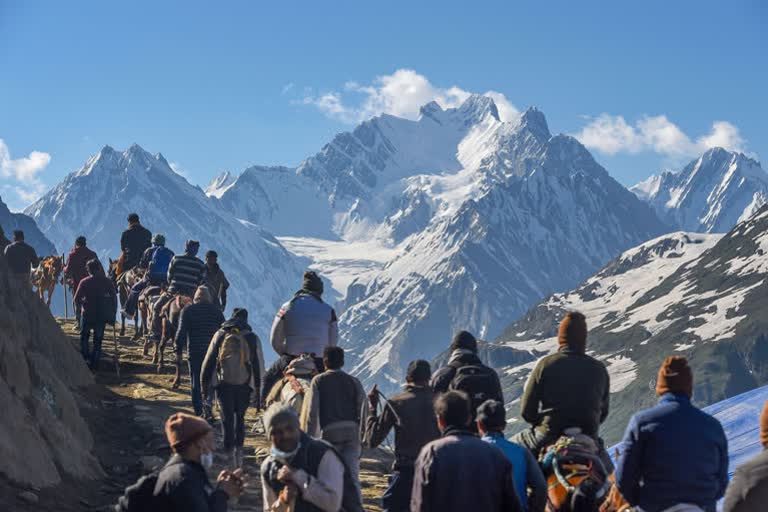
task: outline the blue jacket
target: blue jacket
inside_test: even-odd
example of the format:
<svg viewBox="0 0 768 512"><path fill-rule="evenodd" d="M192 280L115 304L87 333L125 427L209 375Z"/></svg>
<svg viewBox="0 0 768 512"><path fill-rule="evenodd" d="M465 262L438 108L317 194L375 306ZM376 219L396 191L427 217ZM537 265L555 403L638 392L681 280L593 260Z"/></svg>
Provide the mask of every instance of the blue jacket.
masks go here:
<svg viewBox="0 0 768 512"><path fill-rule="evenodd" d="M722 427L717 420L693 406L686 395L668 393L663 395L655 407L636 413L629 422L624 438L622 451L616 472L616 482L620 492L631 505L636 506L647 512L657 512L680 503L695 504L709 512L714 512L716 501L724 495L728 481L728 455L727 440Z"/></svg>
<svg viewBox="0 0 768 512"><path fill-rule="evenodd" d="M483 436L482 440L495 446L501 450L513 466L513 477L517 494L525 511L536 512L542 512L546 506L547 488L547 483L538 463L530 451L525 447L505 439L501 432L490 432ZM529 504L526 488L531 488L532 492Z"/></svg>

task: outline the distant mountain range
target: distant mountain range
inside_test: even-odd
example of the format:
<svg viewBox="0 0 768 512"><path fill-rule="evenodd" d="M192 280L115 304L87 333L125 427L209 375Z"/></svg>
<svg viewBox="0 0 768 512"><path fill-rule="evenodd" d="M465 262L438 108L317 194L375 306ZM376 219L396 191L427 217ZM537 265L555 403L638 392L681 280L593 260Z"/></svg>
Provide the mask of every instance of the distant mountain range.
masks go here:
<svg viewBox="0 0 768 512"><path fill-rule="evenodd" d="M469 329L485 339L494 339L542 297L572 288L625 251L676 230L725 232L762 205L765 176L758 163L740 154L713 149L678 173L666 173L628 190L613 179L575 138L551 134L543 113L532 107L510 122L500 122L497 106L488 97L471 96L458 108L444 109L434 102L424 105L417 121L382 114L338 136L294 168L253 166L238 175L228 172L216 177L203 191L172 171L165 158L134 146L121 153L107 147L25 211L56 244L67 248L81 231L102 257L118 255L118 238L130 210L138 212L149 229L165 233L173 250L181 250L185 238L200 238L204 249L216 248L233 284L231 305L245 305L256 311L258 333L266 340L273 311L299 286L302 267L316 268L328 281L326 299L338 308L343 345L350 351L350 368L366 382L392 387L402 381L405 366L414 358L433 358L446 347L455 329ZM494 356L509 362L532 357L531 351L493 348ZM691 240L712 241L710 237L688 234Z"/></svg>

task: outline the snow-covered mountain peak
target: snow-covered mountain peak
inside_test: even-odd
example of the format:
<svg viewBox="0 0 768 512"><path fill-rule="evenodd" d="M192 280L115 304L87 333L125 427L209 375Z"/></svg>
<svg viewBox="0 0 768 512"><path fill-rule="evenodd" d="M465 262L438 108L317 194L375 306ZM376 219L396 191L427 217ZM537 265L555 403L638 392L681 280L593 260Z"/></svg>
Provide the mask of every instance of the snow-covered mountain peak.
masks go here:
<svg viewBox="0 0 768 512"><path fill-rule="evenodd" d="M742 154L717 147L710 149L678 172L667 171L649 178L631 188L638 197L648 202L664 220L676 227L690 231L723 232L727 231L740 221L748 218L768 201L768 176L757 161Z"/></svg>
<svg viewBox="0 0 768 512"><path fill-rule="evenodd" d="M204 190L206 195L218 198L221 198L224 193L237 181L238 177L229 171L224 171L224 172L213 178Z"/></svg>
<svg viewBox="0 0 768 512"><path fill-rule="evenodd" d="M551 136L545 116L537 107L531 106L522 114L516 127L517 130L521 130L526 129L533 134L543 142L551 138Z"/></svg>

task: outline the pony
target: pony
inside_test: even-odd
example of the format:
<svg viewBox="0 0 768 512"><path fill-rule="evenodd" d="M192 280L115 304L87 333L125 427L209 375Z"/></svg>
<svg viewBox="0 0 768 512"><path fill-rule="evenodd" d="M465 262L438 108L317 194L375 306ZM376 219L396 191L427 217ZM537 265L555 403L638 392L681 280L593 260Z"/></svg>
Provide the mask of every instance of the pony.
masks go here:
<svg viewBox="0 0 768 512"><path fill-rule="evenodd" d="M164 305L161 311L161 321L162 328L159 342L155 344L152 363L157 365L157 373L161 373L164 365L165 348L174 338L178 327L181 311L185 307L193 302L192 296L177 294L169 301Z"/></svg>
<svg viewBox="0 0 768 512"><path fill-rule="evenodd" d="M127 271L117 274L121 266L120 259L113 261L110 257L109 262L109 275L114 277L121 306L121 321L120 336L125 336L126 316L122 311L127 301L128 295L133 285L143 278L145 270L135 267ZM133 337L134 341L139 338L139 320L138 315L134 318L134 322L136 333Z"/></svg>
<svg viewBox="0 0 768 512"><path fill-rule="evenodd" d="M267 407L274 403L279 403L283 405L288 405L296 411L298 415L301 415L304 403L304 398L306 391L309 387L312 379L317 372L314 359L310 354L302 354L291 361L283 373L283 378L274 385L267 396L266 403Z"/></svg>
<svg viewBox="0 0 768 512"><path fill-rule="evenodd" d="M49 308L51 303L52 296L56 285L61 279L61 275L64 265L64 257L54 255L42 259L39 264L32 272L31 279L32 285L37 288L37 293L41 301L44 301ZM47 299L44 297L47 291Z"/></svg>

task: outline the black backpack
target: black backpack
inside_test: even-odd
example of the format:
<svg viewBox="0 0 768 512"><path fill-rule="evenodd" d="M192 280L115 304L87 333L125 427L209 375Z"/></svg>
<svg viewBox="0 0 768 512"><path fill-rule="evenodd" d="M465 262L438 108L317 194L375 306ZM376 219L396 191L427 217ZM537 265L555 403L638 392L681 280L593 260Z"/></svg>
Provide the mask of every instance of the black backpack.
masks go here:
<svg viewBox="0 0 768 512"><path fill-rule="evenodd" d="M120 497L117 504L114 508L114 512L151 512L153 509L154 495L154 491L159 475L159 471L155 471L147 475L140 477L136 483L126 488L124 495Z"/></svg>
<svg viewBox="0 0 768 512"><path fill-rule="evenodd" d="M114 299L109 295L105 294L105 295L93 298L88 308L92 311L88 318L98 322L104 322L108 324L114 325L116 321L116 305Z"/></svg>
<svg viewBox="0 0 768 512"><path fill-rule="evenodd" d="M497 395L498 389L498 378L495 372L490 368L480 364L476 365L468 365L455 368L455 373L448 390L465 392L470 398L472 410L472 416L474 419L478 407L484 402L489 399L498 399Z"/></svg>

